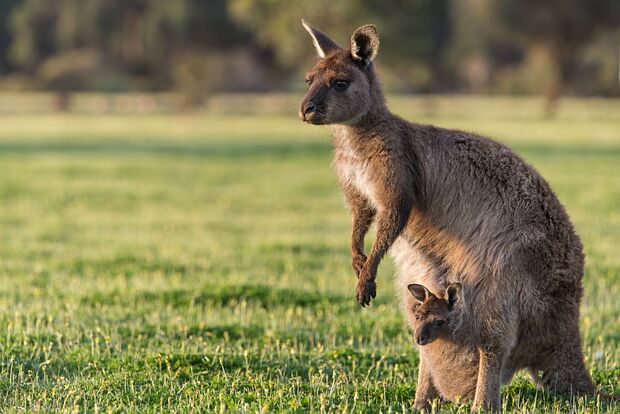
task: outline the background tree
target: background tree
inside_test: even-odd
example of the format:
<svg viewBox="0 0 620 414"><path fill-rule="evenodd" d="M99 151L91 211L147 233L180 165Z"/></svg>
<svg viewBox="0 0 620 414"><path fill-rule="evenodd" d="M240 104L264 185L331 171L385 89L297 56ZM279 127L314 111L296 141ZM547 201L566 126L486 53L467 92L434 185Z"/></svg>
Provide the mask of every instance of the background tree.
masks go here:
<svg viewBox="0 0 620 414"><path fill-rule="evenodd" d="M19 0L0 0L0 74L10 72L13 68L9 61L7 50L8 50L13 40L9 27L8 22L14 7L17 5Z"/></svg>
<svg viewBox="0 0 620 414"><path fill-rule="evenodd" d="M377 23L382 42L378 66L387 91L426 93L458 92L491 93L546 93L550 113L561 93L619 95L617 60L620 37L620 2L616 0L551 0L543 2L528 0L320 0L310 3L274 0L0 0L0 88L56 90L60 108L68 106L71 92L79 90L112 91L175 91L183 106L203 105L211 92L289 90L303 88L302 73L315 58L309 48L308 38L299 21L303 17L324 30L346 47L352 30L363 23Z"/></svg>
<svg viewBox="0 0 620 414"><path fill-rule="evenodd" d="M606 28L617 28L620 24L620 2L616 0L550 0L546 1L530 0L499 0L495 3L498 17L509 35L531 47L536 45L544 47L553 65L553 78L546 91L546 113L551 116L556 110L558 99L564 92L575 70L580 51L602 30Z"/></svg>
<svg viewBox="0 0 620 414"><path fill-rule="evenodd" d="M348 47L349 39L354 28L364 23L374 22L379 28L381 40L381 63L386 82L397 84L401 90L440 90L448 81L443 55L448 44L451 26L448 0L419 0L415 1L389 0L378 2L367 0L317 1L310 7L301 2L291 2L284 0L230 0L230 6L233 16L253 33L258 43L275 51L277 62L284 69L295 70L308 65L309 61L307 33L301 29L301 17L325 31L344 47Z"/></svg>
<svg viewBox="0 0 620 414"><path fill-rule="evenodd" d="M215 80L224 85L223 75L236 73L216 60L228 53L235 45L248 44L249 35L238 28L228 15L226 0L201 1L197 0L176 1L160 0L60 0L52 2L37 0L14 1L15 6L9 15L8 36L11 40L6 58L11 65L21 71L32 75L39 87L57 91L58 109L66 109L69 104L69 93L76 90L124 90L128 89L165 90L173 88L192 95L191 102L201 103L207 90L213 86Z"/></svg>

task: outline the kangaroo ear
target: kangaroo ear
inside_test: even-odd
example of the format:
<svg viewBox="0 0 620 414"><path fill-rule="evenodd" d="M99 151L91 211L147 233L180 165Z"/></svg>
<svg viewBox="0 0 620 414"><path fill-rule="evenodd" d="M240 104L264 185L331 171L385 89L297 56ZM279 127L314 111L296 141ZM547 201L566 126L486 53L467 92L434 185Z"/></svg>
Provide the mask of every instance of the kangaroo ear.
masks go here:
<svg viewBox="0 0 620 414"><path fill-rule="evenodd" d="M366 67L374 60L378 53L379 45L379 39L376 27L373 25L364 25L355 30L351 39L351 54L352 58L360 63L362 67Z"/></svg>
<svg viewBox="0 0 620 414"><path fill-rule="evenodd" d="M313 43L318 54L320 58L324 58L329 51L340 48L337 43L330 38L326 35L315 28L311 26L302 18L302 25L308 32L311 35Z"/></svg>
<svg viewBox="0 0 620 414"><path fill-rule="evenodd" d="M411 284L407 286L409 290L412 294L415 300L421 303L425 302L429 295L429 291L428 290L425 286L418 284Z"/></svg>
<svg viewBox="0 0 620 414"><path fill-rule="evenodd" d="M454 283L449 285L446 289L445 294L445 299L448 303L449 308L452 309L455 303L461 299L462 285L459 283Z"/></svg>

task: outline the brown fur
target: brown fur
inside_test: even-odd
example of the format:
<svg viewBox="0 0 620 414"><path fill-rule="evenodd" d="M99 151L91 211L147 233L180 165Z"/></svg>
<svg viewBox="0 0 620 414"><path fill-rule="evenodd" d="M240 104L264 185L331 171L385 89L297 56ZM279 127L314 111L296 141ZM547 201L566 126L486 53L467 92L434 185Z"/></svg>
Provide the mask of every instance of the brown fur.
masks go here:
<svg viewBox="0 0 620 414"><path fill-rule="evenodd" d="M457 298L450 300L447 293L439 297L428 291L423 285L413 284L408 286L414 299L414 306L408 311L411 330L414 334L415 342L419 345L420 365L426 368L419 371L418 384L416 390L415 407L419 409L429 409L434 398L441 397L453 402L462 401L469 401L474 400L477 384L479 365L479 355L476 344L471 342L467 335L458 335L459 317L461 310L462 300L459 288L456 294Z"/></svg>
<svg viewBox="0 0 620 414"><path fill-rule="evenodd" d="M504 145L474 134L408 122L388 111L372 61L377 53L379 42L374 26L363 26L353 33L350 49L343 49L325 35L306 24L321 58L308 74L309 89L300 106L300 117L310 124L333 124L334 166L353 219L351 242L352 265L358 278L357 299L365 307L376 294L375 277L379 263L390 247L398 269L397 284L405 311L414 305L406 287L413 283L425 284L431 292L441 292L451 283L461 283L466 300L459 318L452 326L456 335L463 334L475 349L478 373L474 396L474 408L499 409L501 377L518 369L511 361L530 367L538 384L561 392L591 393L593 385L583 362L579 331L579 305L582 294L583 256L581 244L564 209L547 183L535 170ZM364 236L373 222L376 227L376 238L367 258L364 253ZM430 378L431 367L422 360L419 378Z"/></svg>
<svg viewBox="0 0 620 414"><path fill-rule="evenodd" d="M425 284L431 292L441 292L451 283L461 283L466 301L458 330L466 331L478 354L479 372L474 399L474 408L499 409L501 369L515 370L509 363L509 356L525 362L535 373L542 372L538 384L562 392L592 393L593 386L583 361L578 327L584 258L581 244L564 209L544 179L530 166L504 145L474 134L408 122L388 111L372 62L379 48L375 26L364 26L353 33L350 49L344 49L316 29L307 26L320 55L324 55L308 73L309 89L300 106L300 117L311 124L333 124L334 166L353 219L351 246L353 268L358 277L357 299L363 307L376 295L375 275L380 261L390 247L398 269L397 284L405 311L414 304L406 286L413 283ZM364 253L364 237L372 222L376 227L376 237L367 259ZM421 363L420 376L427 377L429 368Z"/></svg>

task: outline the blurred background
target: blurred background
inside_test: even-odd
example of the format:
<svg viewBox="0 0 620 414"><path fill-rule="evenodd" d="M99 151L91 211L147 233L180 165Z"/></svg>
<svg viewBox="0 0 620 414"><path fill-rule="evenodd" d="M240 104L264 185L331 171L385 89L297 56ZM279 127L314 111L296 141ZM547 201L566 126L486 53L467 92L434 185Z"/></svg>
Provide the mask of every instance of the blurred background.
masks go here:
<svg viewBox="0 0 620 414"><path fill-rule="evenodd" d="M378 64L387 92L426 94L447 93L498 94L541 94L545 96L544 113L553 114L559 97L563 95L592 96L619 96L620 2L616 0L554 0L541 2L534 0L355 0L299 2L274 0L0 0L0 92L21 92L46 91L54 94L53 100L40 101L36 109L113 111L162 109L175 110L209 106L210 98L221 93L301 91L304 87L303 74L315 58L308 36L299 23L302 16L346 47L354 27L371 22L378 26L382 43ZM103 100L92 97L74 103L73 97L85 97L84 92L112 94L143 93L139 100ZM21 99L0 103L0 111L26 109L37 102Z"/></svg>
<svg viewBox="0 0 620 414"><path fill-rule="evenodd" d="M309 36L301 26L302 16L346 47L355 27L375 22L382 40L377 65L392 111L414 121L481 133L509 145L548 180L573 220L587 255L581 328L585 357L597 386L606 393L620 393L620 169L619 0L146 0L0 0L0 406L19 412L334 412L405 412L413 404L418 358L397 305L391 260L385 258L379 270L378 295L370 308L362 310L354 299L355 281L349 254L350 219L330 165L332 153L328 129L301 123L297 116L298 103L305 90L304 75L317 58ZM595 399L570 400L542 395L522 374L504 392L503 408L508 412L557 413L618 413L618 408ZM464 407L442 405L442 413L461 413Z"/></svg>

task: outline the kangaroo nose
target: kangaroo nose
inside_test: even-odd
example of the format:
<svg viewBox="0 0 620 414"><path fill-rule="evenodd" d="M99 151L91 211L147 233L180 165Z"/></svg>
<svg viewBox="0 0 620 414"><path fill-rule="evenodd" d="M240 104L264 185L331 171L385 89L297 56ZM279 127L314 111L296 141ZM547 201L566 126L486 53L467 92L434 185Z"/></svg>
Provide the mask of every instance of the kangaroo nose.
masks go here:
<svg viewBox="0 0 620 414"><path fill-rule="evenodd" d="M316 111L316 106L311 100L304 105L303 112L305 115L313 113Z"/></svg>
<svg viewBox="0 0 620 414"><path fill-rule="evenodd" d="M428 336L426 335L421 335L417 337L417 343L420 345L425 345L428 341Z"/></svg>

